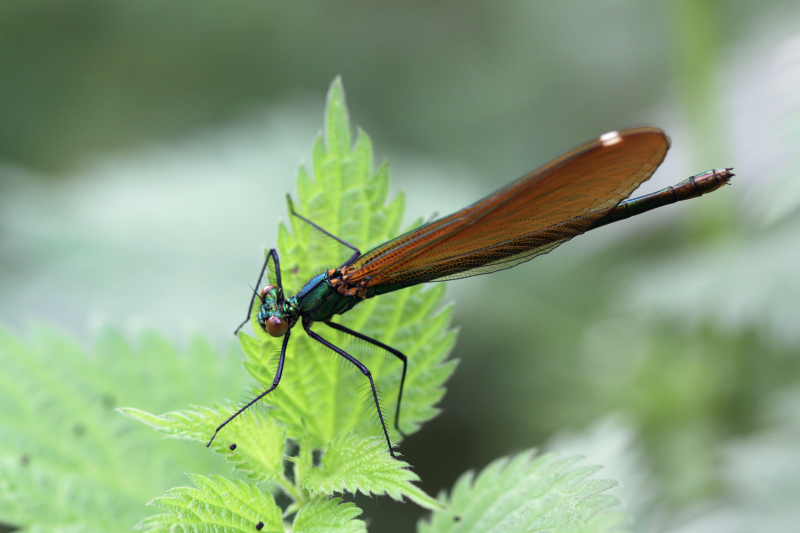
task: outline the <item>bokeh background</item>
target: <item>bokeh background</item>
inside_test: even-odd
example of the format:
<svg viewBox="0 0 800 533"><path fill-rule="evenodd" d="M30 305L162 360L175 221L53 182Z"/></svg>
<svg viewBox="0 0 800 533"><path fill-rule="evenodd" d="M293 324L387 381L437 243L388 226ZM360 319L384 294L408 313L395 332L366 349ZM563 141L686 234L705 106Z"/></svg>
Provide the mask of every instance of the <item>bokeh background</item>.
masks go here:
<svg viewBox="0 0 800 533"><path fill-rule="evenodd" d="M592 232L518 269L449 284L461 337L453 355L461 360L438 418L402 445L429 494L451 486L461 472L533 445L585 455L625 486L616 491L634 518L634 531L789 531L800 522L800 178L800 4L783 0L567 1L563 2L469 1L275 1L203 2L4 0L0 13L0 323L24 335L32 322L54 322L91 346L97 332L111 326L131 334L153 328L181 346L199 331L231 359L232 329L242 318L265 248L275 244L278 219L287 219L283 199L321 126L325 92L334 76L342 74L352 119L371 135L379 158L389 160L393 190L407 193L408 220L453 211L602 132L640 124L659 125L674 142L665 164L637 194L647 193L713 167L735 166L734 183L713 195ZM361 498L374 531L409 531L422 512L413 505Z"/></svg>

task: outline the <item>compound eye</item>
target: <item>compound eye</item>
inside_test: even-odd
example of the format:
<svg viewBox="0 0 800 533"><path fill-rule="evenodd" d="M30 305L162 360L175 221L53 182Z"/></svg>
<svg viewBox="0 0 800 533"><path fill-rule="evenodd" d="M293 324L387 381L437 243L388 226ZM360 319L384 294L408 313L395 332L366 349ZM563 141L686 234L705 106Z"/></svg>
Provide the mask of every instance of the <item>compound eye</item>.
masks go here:
<svg viewBox="0 0 800 533"><path fill-rule="evenodd" d="M270 285L266 285L268 286L263 287L259 293L259 296L263 303L266 297L266 296L271 290L276 288L277 287Z"/></svg>
<svg viewBox="0 0 800 533"><path fill-rule="evenodd" d="M286 332L288 328L287 322L276 316L271 316L266 322L265 328L267 332L270 336L277 337L282 337Z"/></svg>

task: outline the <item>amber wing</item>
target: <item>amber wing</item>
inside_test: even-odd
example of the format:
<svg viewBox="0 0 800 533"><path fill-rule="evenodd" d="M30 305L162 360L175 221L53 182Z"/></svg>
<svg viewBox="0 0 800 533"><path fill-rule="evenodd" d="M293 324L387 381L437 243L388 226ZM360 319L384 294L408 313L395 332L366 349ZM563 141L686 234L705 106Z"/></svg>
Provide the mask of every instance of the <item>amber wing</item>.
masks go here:
<svg viewBox="0 0 800 533"><path fill-rule="evenodd" d="M649 178L661 163L669 147L669 138L658 128L642 127L606 134L532 172L489 196L447 217L428 223L366 253L345 269L347 282L365 281L368 286L403 285L467 277L508 268L548 252L584 231Z"/></svg>

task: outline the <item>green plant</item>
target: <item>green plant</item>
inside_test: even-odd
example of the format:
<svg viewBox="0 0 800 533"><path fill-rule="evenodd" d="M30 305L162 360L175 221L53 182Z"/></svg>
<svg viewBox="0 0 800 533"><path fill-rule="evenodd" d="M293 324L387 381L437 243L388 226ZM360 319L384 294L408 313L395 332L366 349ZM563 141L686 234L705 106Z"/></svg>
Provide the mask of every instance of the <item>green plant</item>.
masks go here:
<svg viewBox="0 0 800 533"><path fill-rule="evenodd" d="M407 463L391 458L363 399L363 376L302 334L293 337L280 386L267 399L268 409L252 409L224 428L211 446L214 452L233 464L238 474L233 478L216 475L189 475L196 488L173 488L150 502L166 511L141 520L137 528L148 531L303 532L365 531L360 509L345 498L355 493L408 499L433 512L429 520L420 523L420 531L606 531L617 527L625 517L614 509L618 500L602 493L617 483L609 480L586 480L600 467L574 467L579 458L529 452L494 462L477 476L469 472L458 481L450 496L431 497L413 483L419 479ZM18 434L10 453L3 452L4 485L0 485L0 520L41 531L76 527L82 531L126 530L137 513L132 502L145 500L146 474L182 471L164 462L151 461L151 468L140 467L153 454L165 453L125 434L118 420L109 423L107 410L118 401L102 403L103 391L111 387L76 347L59 336L40 354L38 368L30 367L30 350L10 335L0 336L0 348L11 356L13 373L3 373L8 389L0 397L4 406L18 414ZM362 131L353 145L341 81L335 80L329 93L324 140L320 136L313 149L313 180L302 167L297 180L297 209L330 231L367 249L398 233L403 213L402 194L388 203L388 169L382 164L374 174L370 140ZM414 432L434 416L456 361L446 359L455 342L455 331L449 328L451 308L442 304L444 285L414 287L366 301L342 317L340 322L400 349L410 357L401 424L406 435ZM278 238L285 287L295 289L324 268L342 261L342 251L313 229L292 219L292 230L281 224ZM127 406L119 411L154 428L167 437L206 443L217 425L238 408L233 402L157 415ZM176 356L158 339L159 357L145 362L163 370L164 382L156 394L165 397L192 389L170 386L188 373L196 381L215 381L215 394L224 386L236 393L235 381L219 380L218 362L203 344L196 350L206 361L181 358L182 366L165 363ZM272 382L278 342L255 325L255 337L239 334L247 371L264 387ZM367 363L386 398L396 399L400 363L330 331L331 340ZM61 456L54 452L60 442L45 442L46 428L30 427L42 403L49 403L56 425L68 428L74 418L85 418L90 436L79 445L65 446ZM41 457L50 457L34 477L23 451L32 441L39 446L34 455L37 468ZM128 366L144 362L124 357L130 350L117 336L105 353L119 352ZM205 457L184 470L212 469L205 447L195 445L192 452ZM37 522L38 514L57 503L60 511L47 522ZM56 353L66 368L48 374ZM104 412L83 411L83 404L106 406ZM44 378L26 385L27 371ZM26 403L26 388L34 390L35 403ZM401 443L401 435L392 429L392 442ZM154 405L140 396L124 399ZM60 389L81 390L80 398ZM37 505L20 505L28 497Z"/></svg>

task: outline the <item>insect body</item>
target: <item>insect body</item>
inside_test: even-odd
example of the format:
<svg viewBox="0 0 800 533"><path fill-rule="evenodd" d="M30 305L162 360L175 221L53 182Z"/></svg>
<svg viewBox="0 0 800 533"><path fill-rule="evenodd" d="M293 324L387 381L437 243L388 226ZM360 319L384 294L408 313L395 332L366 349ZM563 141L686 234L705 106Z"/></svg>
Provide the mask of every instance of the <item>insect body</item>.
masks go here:
<svg viewBox="0 0 800 533"><path fill-rule="evenodd" d="M290 199L291 214L353 250L352 256L338 268L323 272L312 278L295 296L285 297L282 288L278 253L274 248L269 251L259 278L259 285L270 259L274 262L277 284L267 286L251 298L250 310L257 295L261 301L257 319L262 328L273 337L284 337L273 385L219 425L208 445L225 425L277 387L280 381L291 331L299 322L310 337L331 349L357 367L368 380L390 454L394 454L371 373L362 363L312 330L312 326L319 322L388 351L402 362L403 366L395 417L395 428L402 434L399 425L400 408L407 367L407 356L393 348L333 321L335 315L345 313L365 299L421 283L461 278L506 269L548 252L579 234L666 205L714 191L727 183L733 175L730 168L711 170L691 177L676 185L642 197L626 200L635 189L650 177L663 160L669 147L669 138L658 128L642 127L606 134L536 170L481 200L449 216L428 223L362 254L358 248L338 238L296 213Z"/></svg>

